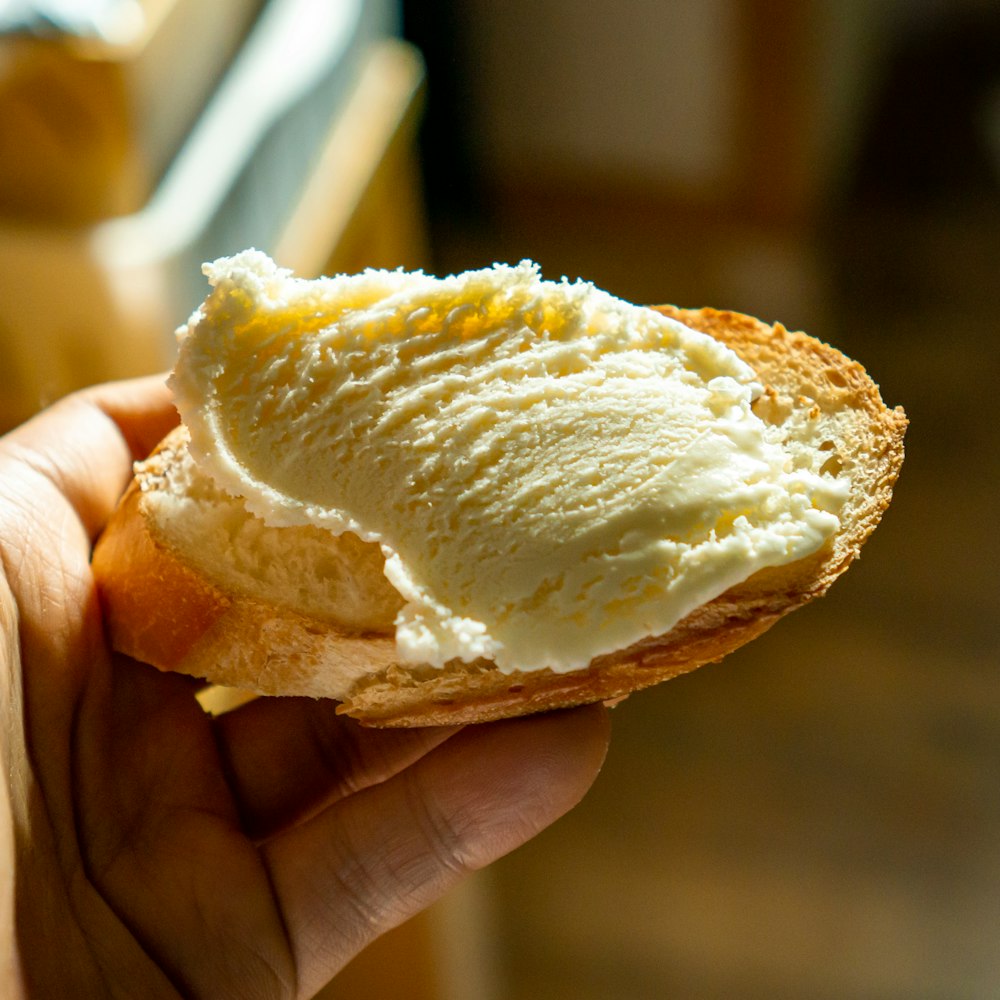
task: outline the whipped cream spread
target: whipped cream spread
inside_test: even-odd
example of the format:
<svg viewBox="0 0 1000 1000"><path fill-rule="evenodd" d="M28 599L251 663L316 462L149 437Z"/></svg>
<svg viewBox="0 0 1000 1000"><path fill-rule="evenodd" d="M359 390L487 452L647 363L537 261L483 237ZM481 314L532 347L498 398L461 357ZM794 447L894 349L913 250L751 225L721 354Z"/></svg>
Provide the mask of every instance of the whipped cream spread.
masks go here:
<svg viewBox="0 0 1000 1000"><path fill-rule="evenodd" d="M336 534L351 532L382 547L386 576L405 602L394 623L400 660L441 667L450 660L490 659L503 671L582 669L594 657L668 631L687 614L762 568L795 561L817 550L837 528L841 490L833 478L796 467L776 436L750 409L761 389L752 370L728 347L655 311L623 302L585 282L545 281L531 262L496 266L439 279L419 272L371 271L310 281L296 278L258 251L247 251L204 268L214 290L179 333L180 349L172 384L198 466L270 526L315 525Z"/></svg>

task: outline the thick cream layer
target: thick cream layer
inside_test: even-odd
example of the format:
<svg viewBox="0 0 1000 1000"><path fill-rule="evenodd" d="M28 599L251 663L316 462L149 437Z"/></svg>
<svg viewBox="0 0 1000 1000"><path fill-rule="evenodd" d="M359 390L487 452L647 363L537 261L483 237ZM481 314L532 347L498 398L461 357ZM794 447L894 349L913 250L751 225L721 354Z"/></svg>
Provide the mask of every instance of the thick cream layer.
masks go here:
<svg viewBox="0 0 1000 1000"><path fill-rule="evenodd" d="M500 266L440 279L417 273L374 271L313 281L297 280L255 250L205 267L214 291L184 329L172 384L199 465L271 526L314 524L336 533L351 531L383 548L386 576L406 602L395 623L400 659L440 666L452 659L489 658L503 670L577 670L596 656L666 632L686 614L762 568L794 561L814 552L838 528L838 484L794 464L750 407L760 388L751 369L723 345L653 311L620 301L586 283L543 282L534 265Z"/></svg>

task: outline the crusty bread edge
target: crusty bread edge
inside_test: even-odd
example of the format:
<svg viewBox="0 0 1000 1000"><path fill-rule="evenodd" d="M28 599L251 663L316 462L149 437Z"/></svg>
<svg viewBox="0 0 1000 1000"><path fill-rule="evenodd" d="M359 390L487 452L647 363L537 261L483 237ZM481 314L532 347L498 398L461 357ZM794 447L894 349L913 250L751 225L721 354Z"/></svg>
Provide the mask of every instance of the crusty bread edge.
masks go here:
<svg viewBox="0 0 1000 1000"><path fill-rule="evenodd" d="M395 662L395 644L392 635L349 631L251 596L224 591L165 544L144 511L142 484L156 478L155 461L170 461L171 454L187 440L183 428L176 428L162 441L153 457L155 466L132 480L96 545L91 563L113 649L165 671L178 671L222 685L243 688L265 695L296 694L317 697L328 697L331 689L346 690L361 674L382 672Z"/></svg>
<svg viewBox="0 0 1000 1000"><path fill-rule="evenodd" d="M861 366L816 339L734 312L655 308L723 341L753 367L769 392L800 405L852 409L871 471L854 484L841 529L822 550L791 565L764 570L692 613L664 636L648 638L622 651L597 658L587 669L563 674L546 671L504 674L487 662L449 664L442 670L398 665L392 635L350 633L256 598L224 592L160 541L143 513L141 483L133 481L95 549L93 566L114 648L165 670L176 670L259 693L339 697L341 711L371 726L411 726L473 723L598 701L618 701L633 692L718 660L765 631L782 616L824 592L854 559L886 509L902 463L906 419L901 409L887 410L876 387ZM855 461L859 441L837 443L847 461ZM177 432L164 443L164 454L177 445Z"/></svg>

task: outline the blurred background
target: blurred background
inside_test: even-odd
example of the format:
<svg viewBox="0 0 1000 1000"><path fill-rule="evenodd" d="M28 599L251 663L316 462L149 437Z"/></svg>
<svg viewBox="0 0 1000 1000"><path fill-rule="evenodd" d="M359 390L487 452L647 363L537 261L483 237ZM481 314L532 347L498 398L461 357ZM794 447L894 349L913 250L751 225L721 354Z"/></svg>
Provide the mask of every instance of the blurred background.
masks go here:
<svg viewBox="0 0 1000 1000"><path fill-rule="evenodd" d="M628 300L733 308L810 331L858 358L911 420L906 463L893 505L860 562L828 595L727 660L632 698L614 711L612 753L594 790L573 814L360 957L323 995L441 1000L651 1000L655 998L994 998L1000 995L1000 536L996 524L1000 430L988 407L1000 378L996 293L1000 282L1000 8L994 0L424 0L143 0L37 4L0 2L0 421L7 426L81 383L169 366L173 329L205 294L200 262L256 244L304 275L385 265L445 272L532 257L548 277L584 277Z"/></svg>

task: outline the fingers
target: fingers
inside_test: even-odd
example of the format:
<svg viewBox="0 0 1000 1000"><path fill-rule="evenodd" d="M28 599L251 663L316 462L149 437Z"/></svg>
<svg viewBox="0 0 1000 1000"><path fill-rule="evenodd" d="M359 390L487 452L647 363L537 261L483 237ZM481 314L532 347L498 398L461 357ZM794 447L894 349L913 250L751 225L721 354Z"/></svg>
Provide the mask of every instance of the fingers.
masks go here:
<svg viewBox="0 0 1000 1000"><path fill-rule="evenodd" d="M176 983L178 996L216 997L289 996L273 980L274 975L287 982L294 978L280 921L257 850L241 832L233 802L223 780L209 721L195 699L189 678L115 656L110 669L91 677L74 719L72 814L68 826L77 837L86 877L148 955ZM121 984L127 996L151 996L141 981ZM114 954L104 938L94 944L95 953Z"/></svg>
<svg viewBox="0 0 1000 1000"><path fill-rule="evenodd" d="M388 779L443 742L457 730L447 727L389 730L365 729L349 718L336 715L336 702L303 698L261 698L214 719L219 750L247 833L261 839L348 795Z"/></svg>
<svg viewBox="0 0 1000 1000"><path fill-rule="evenodd" d="M371 940L427 906L470 873L522 844L575 805L594 781L605 756L608 737L608 713L601 705L467 728L391 779L338 802L315 817L267 842L262 850L298 964L301 995L310 995Z"/></svg>
<svg viewBox="0 0 1000 1000"><path fill-rule="evenodd" d="M10 476L40 502L42 517L46 516L45 501L53 496L42 487L55 487L56 495L67 498L88 536L92 538L105 522L131 474L132 460L145 455L177 419L162 377L156 376L104 385L70 395L14 431L0 442L0 452L7 461Z"/></svg>
<svg viewBox="0 0 1000 1000"><path fill-rule="evenodd" d="M96 406L116 424L130 449L133 459L145 458L166 434L176 425L179 419L172 402L172 397L163 374L96 386L82 393L84 399Z"/></svg>

